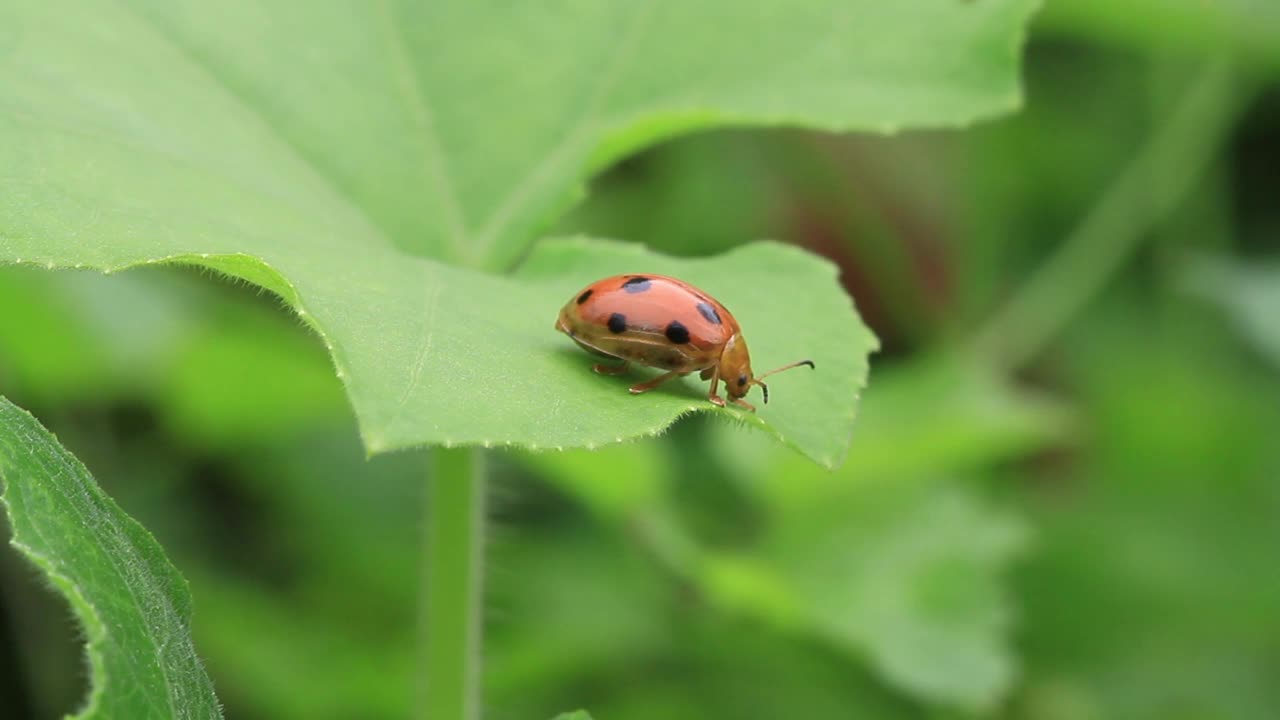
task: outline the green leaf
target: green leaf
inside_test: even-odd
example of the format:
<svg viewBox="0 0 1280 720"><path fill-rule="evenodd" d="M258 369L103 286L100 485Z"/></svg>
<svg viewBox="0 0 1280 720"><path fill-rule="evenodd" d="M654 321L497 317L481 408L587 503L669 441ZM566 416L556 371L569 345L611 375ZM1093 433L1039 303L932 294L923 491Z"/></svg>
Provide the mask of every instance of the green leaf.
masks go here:
<svg viewBox="0 0 1280 720"><path fill-rule="evenodd" d="M1017 661L1009 642L1011 605L1005 595L1005 573L1026 542L1026 524L984 502L974 491L935 480L961 470L1007 463L1069 437L1071 418L1059 403L1011 384L991 368L959 355L936 355L890 369L867 391L865 411L846 462L834 474L822 471L724 423L711 423L702 451L729 476L751 488L763 514L749 550L713 551L683 533L654 478L676 476L681 483L707 481L680 464L668 470L658 447L637 443L592 453L574 452L515 456L549 482L579 498L598 515L642 534L647 547L720 606L808 635L820 636L872 667L896 689L931 702L973 709L989 708L1007 694L1015 681Z"/></svg>
<svg viewBox="0 0 1280 720"><path fill-rule="evenodd" d="M1076 434L1076 418L1065 402L1043 391L1018 385L978 358L956 353L924 354L910 362L886 365L860 401L860 419L846 459L835 476L835 488L893 481L913 483L923 478L939 478L1019 460L1051 446L1072 440ZM730 476L778 500L821 501L834 485L820 473L805 472L805 482L787 482L785 494L775 494L777 479L798 471L754 433L731 432L727 424L717 423L704 451L724 466ZM626 489L586 487L585 479L573 483L554 480L596 506L599 495L644 497L636 489L639 480L630 480ZM563 473L574 473L570 452L542 461Z"/></svg>
<svg viewBox="0 0 1280 720"><path fill-rule="evenodd" d="M542 243L515 277L498 277L418 260L434 271L425 288L411 273L383 267L386 282L373 302L327 305L342 335L359 338L348 353L338 353L338 373L347 381L367 448L380 451L422 444L517 444L536 449L600 445L660 431L682 414L696 409L727 414L768 431L820 463L831 466L842 459L852 430L856 398L867 374L866 355L877 346L874 336L861 324L830 263L785 245L757 243L716 259L672 259L626 244L579 240ZM551 327L561 305L585 284L605 275L636 270L681 276L712 293L734 311L753 350L754 367L765 369L802 357L813 358L819 370L800 369L779 377L773 387L773 402L754 415L736 408L716 409L706 401L706 383L691 377L640 397L625 392L635 378L608 378L591 373L592 359ZM403 321L380 317L382 311Z"/></svg>
<svg viewBox="0 0 1280 720"><path fill-rule="evenodd" d="M993 510L965 489L936 483L852 484L849 478L793 466L773 470L767 498L776 510L757 555L712 555L705 567L707 587L720 602L791 627L816 633L869 661L892 685L929 701L976 710L992 708L1013 685L1016 660L1008 644L1010 608L1001 577L1025 544L1026 527L1019 519ZM805 486L805 490L792 494L790 485Z"/></svg>
<svg viewBox="0 0 1280 720"><path fill-rule="evenodd" d="M1011 384L992 369L963 356L939 355L894 367L866 392L866 417L858 427L848 459L836 473L827 473L764 446L742 433L713 434L707 450L753 489L761 505L771 510L752 552L711 555L703 573L711 595L726 605L786 626L820 635L867 661L896 688L930 701L971 709L990 708L1008 694L1016 679L1017 658L1009 643L1011 606L1005 591L1005 573L1026 545L1026 523L984 502L972 489L935 479L1006 463L1070 437L1071 419L1057 402Z"/></svg>
<svg viewBox="0 0 1280 720"><path fill-rule="evenodd" d="M14 535L10 543L34 563L67 600L84 628L92 690L78 718L199 718L222 717L210 682L192 644L190 631L191 599L185 582L166 558L153 537L103 494L85 468L28 414L0 396L0 478L4 485L3 503Z"/></svg>
<svg viewBox="0 0 1280 720"><path fill-rule="evenodd" d="M223 573L202 576L192 572L191 579L202 605L199 640L231 716L255 711L259 716L284 720L303 718L410 717L415 675L412 637L393 642L366 620L366 608L330 605L327 612L316 611L316 605L336 600L324 596L320 585L309 586L308 592L292 595L267 591L261 585ZM383 620L413 622L394 614L383 616ZM354 579L345 574L344 583Z"/></svg>
<svg viewBox="0 0 1280 720"><path fill-rule="evenodd" d="M72 10L31 1L0 7L0 85L5 88L0 137L0 261L116 270L147 263L193 263L247 280L277 293L323 338L358 416L366 444L373 452L426 443L584 447L656 431L697 402L670 392L624 404L608 383L578 373L547 331L559 304L589 276L543 265L535 286L449 266L507 268L526 251L537 227L568 205L585 173L672 134L720 125L783 124L870 130L962 124L1017 107L1017 52L1034 0L780 3L745 12L736 4L614 4L492 7L481 3L190 3L83 0ZM777 273L768 264L779 251L756 249L712 265L686 266L652 258L652 266L693 274L741 314L760 366L825 350L833 354L818 377L828 384L822 417L806 418L816 380L788 376L786 394L799 398L765 414L774 430L824 464L839 461L870 339L833 295L835 283L794 257ZM789 324L831 323L826 342L811 344L809 332L776 334L779 315ZM584 245L558 255L578 266L604 267L601 250ZM832 308L834 319L802 314Z"/></svg>
<svg viewBox="0 0 1280 720"><path fill-rule="evenodd" d="M816 370L798 369L772 380L772 402L753 414L732 407L714 412L765 430L825 466L832 467L842 462L853 426L856 398L867 376L867 355L879 345L862 323L837 281L835 266L785 245L754 243L714 259L673 259L627 245L567 241L541 244L517 275L544 293L538 307L558 305L591 280L628 270L679 276L708 291L733 311L752 350L753 366L762 370L803 358L813 359ZM545 432L553 411L564 412L564 397L578 398L570 411L577 435L593 442L598 428L624 428L614 440L645 433L652 434L689 410L713 410L706 398L706 384L691 376L670 391L630 397L625 391L626 379L604 378L589 372L590 360L558 335L549 339L553 349L544 369L532 364L543 358L526 356L532 376L560 386L528 413L529 422Z"/></svg>
<svg viewBox="0 0 1280 720"><path fill-rule="evenodd" d="M1186 275L1186 283L1189 289L1221 306L1239 333L1270 359L1276 366L1280 368L1280 262L1246 264L1219 259L1211 260L1206 259L1192 264Z"/></svg>
<svg viewBox="0 0 1280 720"><path fill-rule="evenodd" d="M50 273L30 267L0 266L0 308L22 308L22 312L0 312L0 382L14 397L23 396L50 403L65 402L81 403L112 396L161 375L169 350L184 337L188 323L179 296L158 292L171 286L155 273L134 275L129 282L114 282L94 272L68 272ZM155 302L159 296L171 302Z"/></svg>
<svg viewBox="0 0 1280 720"><path fill-rule="evenodd" d="M1043 18L1043 26L1087 35L1098 39L1148 47L1206 52L1228 53L1256 61L1273 69L1280 68L1280 6L1268 0L1215 0L1209 3L1198 0L1069 0L1048 3ZM1133 22L1139 16L1144 22Z"/></svg>
<svg viewBox="0 0 1280 720"><path fill-rule="evenodd" d="M660 504L671 469L651 443L624 443L592 450L573 450L556 453L522 453L513 457L525 467L543 477L545 481L572 495L605 518L622 521L630 512ZM601 482L600 477L610 476L610 482Z"/></svg>
<svg viewBox="0 0 1280 720"><path fill-rule="evenodd" d="M311 334L269 302L209 281L186 269L154 268L113 277L90 271L51 272L26 266L4 266L0 268L0 307L23 308L22 312L0 313L0 385L16 399L26 398L28 405L146 400L154 406L160 419L185 441L202 445L266 444L290 434L349 416L349 405L328 361Z"/></svg>
<svg viewBox="0 0 1280 720"><path fill-rule="evenodd" d="M1280 575L1275 572L1275 548L1280 545L1280 449L1275 440L1280 421L1280 378L1257 363L1244 362L1228 327L1216 318L1186 311L1170 316L1177 303L1153 301L1141 292L1110 294L1083 318L1055 360L1061 378L1074 389L1090 437L1077 461L1053 470L1051 483L1024 483L1019 491L1038 526L1035 552L1021 563L1017 582L1024 619L1020 633L1028 660L1029 698L1042 693L1049 706L1056 700L1098 709L1094 716L1156 720L1174 716L1210 718L1271 718L1280 702L1274 648L1280 647Z"/></svg>
<svg viewBox="0 0 1280 720"><path fill-rule="evenodd" d="M866 652L880 672L897 685L929 699L975 709L992 708L1013 685L1016 660L1007 643L1010 616L1001 576L1024 544L1025 528L1017 519L997 513L958 488L941 488L921 495L910 493L860 493L864 504L856 514L847 512L835 519L814 508L787 523L772 545L784 581L800 599L809 621L841 643ZM825 548L845 547L847 551L805 552L815 546Z"/></svg>
<svg viewBox="0 0 1280 720"><path fill-rule="evenodd" d="M276 229L309 230L292 238L296 242L385 245L458 262L504 268L519 255L533 227L563 203L585 171L675 133L724 124L798 124L836 129L889 130L901 127L955 125L1015 108L1020 101L1015 75L1022 28L1035 0L995 0L981 4L810 0L762 5L747 12L734 3L442 3L255 3L85 2L72 12L37 2L10 3L0 16L0 47L10 47L0 74L6 97L9 144L5 166L27 169L6 179L22 190L15 204L41 204L45 221L64 231L136 228L143 246L201 244L214 253L216 240L283 241ZM50 203L80 212L53 215Z"/></svg>
<svg viewBox="0 0 1280 720"><path fill-rule="evenodd" d="M572 712L561 714L554 720L592 720L591 716L585 711L580 710Z"/></svg>
<svg viewBox="0 0 1280 720"><path fill-rule="evenodd" d="M865 395L861 412L865 416L852 442L849 460L842 473L852 481L869 479L935 477L1023 456L1065 438L1072 429L1072 418L1064 403L1042 392L1016 385L996 369L964 355L936 354L886 368Z"/></svg>
<svg viewBox="0 0 1280 720"><path fill-rule="evenodd" d="M1043 400L1000 393L982 404L967 390L938 398L942 417L930 429L931 441L904 444L908 452L923 452L924 458L894 465L877 456L864 463L855 449L837 473L829 473L759 443L753 434L718 432L709 436L707 453L723 457L728 472L753 486L763 517L748 549L713 550L684 533L669 507L655 501L651 487L630 468L662 467L651 445L632 445L597 453L573 452L520 457L549 481L579 497L604 517L640 534L646 547L720 608L747 615L805 636L817 636L866 664L896 690L930 702L975 710L990 708L1007 695L1016 681L1017 658L1009 641L1012 606L1006 594L1006 573L1026 543L1027 528L1020 518L998 511L971 490L916 474L940 471L936 463L987 464L1016 457L1061 436L1045 423ZM867 426L884 426L886 442L904 442L889 430L897 414L868 415ZM915 394L896 391L883 395L881 408L887 411L892 403L915 404ZM607 475L623 489L598 490L602 474ZM968 438L980 447L960 450L952 439ZM700 482L703 478L685 473L682 482ZM593 468L595 487L584 481Z"/></svg>

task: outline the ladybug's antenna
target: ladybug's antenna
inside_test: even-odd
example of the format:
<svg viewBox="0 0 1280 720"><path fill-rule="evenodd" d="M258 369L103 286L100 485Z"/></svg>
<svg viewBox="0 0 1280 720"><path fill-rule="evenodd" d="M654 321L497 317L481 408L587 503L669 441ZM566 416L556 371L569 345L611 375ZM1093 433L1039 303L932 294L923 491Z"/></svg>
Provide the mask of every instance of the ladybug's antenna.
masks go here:
<svg viewBox="0 0 1280 720"><path fill-rule="evenodd" d="M806 359L776 368L760 375L754 379L758 380L761 378L803 365L807 365L812 368L816 368L816 367L812 360Z"/></svg>
<svg viewBox="0 0 1280 720"><path fill-rule="evenodd" d="M806 359L776 368L753 378L752 383L761 386L765 404L768 404L768 388L766 384L761 382L761 378L803 365L807 365L811 368L816 369L816 367L812 360Z"/></svg>

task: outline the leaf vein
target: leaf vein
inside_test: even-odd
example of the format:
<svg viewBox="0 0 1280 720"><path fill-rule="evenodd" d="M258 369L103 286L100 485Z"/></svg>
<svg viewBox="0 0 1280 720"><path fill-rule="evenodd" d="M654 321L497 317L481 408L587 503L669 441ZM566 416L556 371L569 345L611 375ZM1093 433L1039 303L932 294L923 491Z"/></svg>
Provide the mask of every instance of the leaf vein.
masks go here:
<svg viewBox="0 0 1280 720"><path fill-rule="evenodd" d="M421 75L412 60L404 33L397 28L387 0L378 0L377 5L384 35L388 38L397 83L413 114L413 119L418 126L428 169L444 203L449 243L458 257L465 258L468 254L466 218L445 155L444 147L440 142L435 116L424 90Z"/></svg>
<svg viewBox="0 0 1280 720"><path fill-rule="evenodd" d="M420 383L423 370L431 348L434 331L433 327L435 311L439 304L438 300L441 292L441 287L439 283L434 283L428 291L424 301L423 318L423 338L413 364L410 369L408 381L386 426L393 427L400 418L408 404L410 398Z"/></svg>
<svg viewBox="0 0 1280 720"><path fill-rule="evenodd" d="M640 39L661 0L653 0L638 6L620 32L621 40L613 45L614 51L591 93L582 113L561 142L539 160L521 182L514 184L511 190L488 217L476 239L476 244L483 252L487 252L516 214L554 179L554 172L588 135L598 117L602 104L615 87L623 70L633 59Z"/></svg>
<svg viewBox="0 0 1280 720"><path fill-rule="evenodd" d="M298 161L322 187L357 216L384 242L390 244L390 235L337 179L325 172L309 154L265 113L237 91L231 82L216 71L212 64L177 39L176 33L166 32L161 23L139 10L129 6L124 0L113 0L113 4L132 16L151 29L152 33L181 57L194 69L198 70L207 81L209 86L218 90L247 116L255 119L277 143Z"/></svg>

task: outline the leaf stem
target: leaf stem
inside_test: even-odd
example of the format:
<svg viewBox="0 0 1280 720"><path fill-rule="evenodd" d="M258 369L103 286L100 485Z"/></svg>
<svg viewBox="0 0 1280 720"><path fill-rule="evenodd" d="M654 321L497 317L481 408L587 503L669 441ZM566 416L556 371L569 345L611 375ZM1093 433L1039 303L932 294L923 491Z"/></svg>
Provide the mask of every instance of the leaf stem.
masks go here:
<svg viewBox="0 0 1280 720"><path fill-rule="evenodd" d="M479 693L485 476L483 456L480 450L435 448L431 451L432 465L427 497L421 625L424 654L424 683L421 703L422 717L428 720L477 720L479 716Z"/></svg>
<svg viewBox="0 0 1280 720"><path fill-rule="evenodd" d="M1210 161L1239 105L1240 97L1234 93L1229 63L1215 60L1205 65L1193 78L1160 125L1081 223L974 339L977 351L1002 367L1016 367L1032 360L1126 261L1155 224L1179 202Z"/></svg>

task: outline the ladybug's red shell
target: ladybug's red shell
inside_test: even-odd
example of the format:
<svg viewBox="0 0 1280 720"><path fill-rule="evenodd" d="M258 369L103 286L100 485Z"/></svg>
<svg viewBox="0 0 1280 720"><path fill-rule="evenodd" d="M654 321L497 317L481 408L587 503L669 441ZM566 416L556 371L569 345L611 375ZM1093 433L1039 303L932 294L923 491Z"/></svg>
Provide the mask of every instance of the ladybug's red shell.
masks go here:
<svg viewBox="0 0 1280 720"><path fill-rule="evenodd" d="M815 366L811 360L798 361L755 377L751 368L749 352L737 322L725 307L701 290L679 280L659 275L619 275L595 282L574 295L561 310L555 326L588 351L624 361L620 364L596 364L594 371L612 376L626 372L630 362L664 369L668 372L630 387L631 394L645 393L673 379L698 371L702 380L711 380L707 400L723 408L727 401L716 393L722 381L731 402L752 411L756 408L742 398L753 384L760 386L768 403L768 388L760 378L801 365Z"/></svg>
<svg viewBox="0 0 1280 720"><path fill-rule="evenodd" d="M702 291L677 279L656 275L619 275L595 282L571 298L561 311L556 326L589 351L645 365L683 373L696 371L718 365L725 345L741 333L737 321L720 303Z"/></svg>

